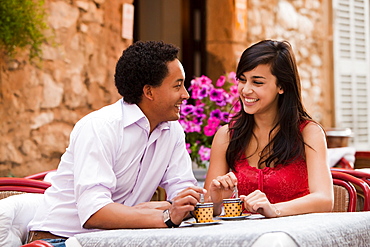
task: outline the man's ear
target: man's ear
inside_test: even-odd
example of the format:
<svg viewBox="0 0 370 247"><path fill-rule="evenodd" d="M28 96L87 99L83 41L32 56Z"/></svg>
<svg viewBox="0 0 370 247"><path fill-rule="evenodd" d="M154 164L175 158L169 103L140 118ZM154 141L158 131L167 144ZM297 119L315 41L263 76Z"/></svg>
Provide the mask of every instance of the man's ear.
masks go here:
<svg viewBox="0 0 370 247"><path fill-rule="evenodd" d="M153 97L152 86L149 85L145 85L143 88L143 93L144 97L145 97L150 100L153 100Z"/></svg>

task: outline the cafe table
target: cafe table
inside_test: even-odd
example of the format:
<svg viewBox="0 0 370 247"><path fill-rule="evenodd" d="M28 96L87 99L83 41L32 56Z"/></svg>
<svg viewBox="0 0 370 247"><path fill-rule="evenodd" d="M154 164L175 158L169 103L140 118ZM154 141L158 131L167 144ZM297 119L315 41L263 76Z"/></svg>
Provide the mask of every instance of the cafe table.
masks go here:
<svg viewBox="0 0 370 247"><path fill-rule="evenodd" d="M336 246L370 246L370 212L345 212L343 213L317 213L275 218L264 218L259 215L252 215L243 219L231 220L220 220L219 223L211 225L190 224L183 222L180 228L138 229L106 230L76 235L66 241L66 247L128 246L189 246L193 247L200 246L250 246L254 247L265 246ZM193 222L194 218L187 221ZM213 220L219 220L218 217Z"/></svg>

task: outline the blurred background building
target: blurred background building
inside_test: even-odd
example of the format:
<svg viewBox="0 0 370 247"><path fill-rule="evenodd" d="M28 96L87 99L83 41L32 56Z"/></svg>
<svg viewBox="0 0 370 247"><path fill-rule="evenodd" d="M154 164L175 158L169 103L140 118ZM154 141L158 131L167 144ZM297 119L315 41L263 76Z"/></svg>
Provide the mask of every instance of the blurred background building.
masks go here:
<svg viewBox="0 0 370 247"><path fill-rule="evenodd" d="M1 53L0 60L0 176L23 176L37 172L56 168L68 144L70 131L81 117L92 111L114 102L120 98L115 88L113 79L115 64L124 49L137 40L162 40L181 47L181 60L185 68L187 86L194 76L206 75L214 80L226 72L235 71L239 56L250 45L263 39L289 40L295 52L301 78L304 103L309 113L326 128L349 128L353 131L350 144L358 150L370 150L369 132L370 128L370 101L368 95L370 91L370 13L369 0L90 0L46 0L44 6L48 14L49 34L53 35L53 42L42 44L42 59L38 62L29 62L27 51L21 51L13 59Z"/></svg>

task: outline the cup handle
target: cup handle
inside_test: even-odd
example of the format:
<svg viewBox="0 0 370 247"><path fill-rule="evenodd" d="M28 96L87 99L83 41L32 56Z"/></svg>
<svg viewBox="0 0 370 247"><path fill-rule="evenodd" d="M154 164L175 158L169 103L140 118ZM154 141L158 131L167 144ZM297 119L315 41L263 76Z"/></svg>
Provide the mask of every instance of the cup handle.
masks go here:
<svg viewBox="0 0 370 247"><path fill-rule="evenodd" d="M244 210L241 210L239 217L240 216L242 215ZM242 201L240 201L239 204L240 205L244 202Z"/></svg>
<svg viewBox="0 0 370 247"><path fill-rule="evenodd" d="M193 212L194 211L190 211L190 215L195 219L197 223L199 223L197 218L195 216Z"/></svg>

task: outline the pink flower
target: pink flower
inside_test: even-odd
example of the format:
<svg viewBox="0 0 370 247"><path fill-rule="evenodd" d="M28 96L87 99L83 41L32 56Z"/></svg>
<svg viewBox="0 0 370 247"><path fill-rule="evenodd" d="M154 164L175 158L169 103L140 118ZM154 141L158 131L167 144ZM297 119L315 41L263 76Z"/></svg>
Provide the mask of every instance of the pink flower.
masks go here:
<svg viewBox="0 0 370 247"><path fill-rule="evenodd" d="M226 80L226 77L224 76L220 76L218 80L216 82L216 86L218 87L222 87L224 84Z"/></svg>
<svg viewBox="0 0 370 247"><path fill-rule="evenodd" d="M212 89L209 94L210 96L210 100L215 101L213 102L218 102L223 101L224 97L223 96L224 90L222 89Z"/></svg>
<svg viewBox="0 0 370 247"><path fill-rule="evenodd" d="M232 98L234 98L234 99L239 97L238 88L238 86L236 85L234 85L230 87L230 92L229 92Z"/></svg>
<svg viewBox="0 0 370 247"><path fill-rule="evenodd" d="M200 91L201 88L197 85L193 85L193 83L189 88L190 93L191 91L191 98L196 99L199 97Z"/></svg>
<svg viewBox="0 0 370 247"><path fill-rule="evenodd" d="M228 80L232 83L236 85L237 85L236 74L235 72L230 72L228 75Z"/></svg>
<svg viewBox="0 0 370 247"><path fill-rule="evenodd" d="M221 120L218 118L214 117L210 117L207 122L210 127L217 128L219 127Z"/></svg>
<svg viewBox="0 0 370 247"><path fill-rule="evenodd" d="M189 89L191 96L191 100L183 102L180 113L180 118L179 122L183 128L186 136L187 149L193 161L195 161L198 165L206 168L209 162L210 150L214 134L223 125L228 123L232 115L233 117L235 110L241 109L237 87L237 82L235 78L235 71L227 74L220 76L217 81L213 84L211 79L206 76L195 77L191 82Z"/></svg>
<svg viewBox="0 0 370 247"><path fill-rule="evenodd" d="M192 153L191 149L190 148L190 144L188 143L186 143L186 148L189 154Z"/></svg>
<svg viewBox="0 0 370 247"><path fill-rule="evenodd" d="M194 132L201 133L201 127L200 125L193 122L189 122L189 125L188 132Z"/></svg>
<svg viewBox="0 0 370 247"><path fill-rule="evenodd" d="M195 106L198 107L204 107L205 105L206 104L202 102L202 101L198 99L195 103Z"/></svg>
<svg viewBox="0 0 370 247"><path fill-rule="evenodd" d="M204 127L204 134L207 136L213 136L215 133L217 129L213 126L207 125Z"/></svg>
<svg viewBox="0 0 370 247"><path fill-rule="evenodd" d="M195 107L192 105L185 105L180 108L181 110L181 114L185 116L186 116L193 113L195 111Z"/></svg>
<svg viewBox="0 0 370 247"><path fill-rule="evenodd" d="M211 149L207 147L205 147L202 145L199 150L200 159L203 161L208 161L210 158L210 153Z"/></svg>
<svg viewBox="0 0 370 247"><path fill-rule="evenodd" d="M202 75L201 77L197 78L197 81L199 81L199 84L204 86L205 85L212 85L212 80L206 76Z"/></svg>

